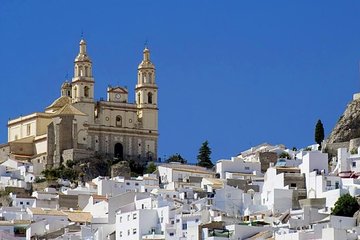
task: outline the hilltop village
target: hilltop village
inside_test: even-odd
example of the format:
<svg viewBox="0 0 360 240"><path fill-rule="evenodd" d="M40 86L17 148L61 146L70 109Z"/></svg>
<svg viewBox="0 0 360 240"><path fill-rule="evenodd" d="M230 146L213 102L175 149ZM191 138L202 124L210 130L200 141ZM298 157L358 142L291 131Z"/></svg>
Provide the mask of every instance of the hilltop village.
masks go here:
<svg viewBox="0 0 360 240"><path fill-rule="evenodd" d="M360 215L357 200L360 194L360 140L356 138L341 143L324 141L321 149L319 144L310 145L302 149L289 149L282 144L274 145L264 143L243 151L230 159L213 159L214 166L206 168L193 164L158 160L158 89L155 76L155 67L150 58L150 50L145 48L138 68L134 103L129 102L127 88L120 86L110 86L107 90L107 100L94 100L95 81L92 74L92 62L88 53L86 41L82 38L74 64L74 75L71 81L63 82L60 91L61 95L43 111L13 119L8 121L8 142L0 146L0 176L1 180L0 239L53 239L180 240L273 239L278 240L331 239L360 239ZM100 165L109 164L110 171L95 176L89 169L100 161ZM131 175L129 162L148 170L151 164L153 169L143 174ZM360 98L355 94L353 102L359 102ZM64 177L67 170L74 175L69 174Z"/></svg>

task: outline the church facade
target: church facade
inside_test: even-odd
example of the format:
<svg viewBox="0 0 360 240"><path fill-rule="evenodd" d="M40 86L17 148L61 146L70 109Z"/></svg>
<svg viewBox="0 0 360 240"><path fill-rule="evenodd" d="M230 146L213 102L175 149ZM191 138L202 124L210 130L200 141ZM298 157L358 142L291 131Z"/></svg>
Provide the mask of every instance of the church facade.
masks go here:
<svg viewBox="0 0 360 240"><path fill-rule="evenodd" d="M138 66L137 81L135 88L135 102L129 102L127 88L119 86L107 87L107 99L98 101L94 99L95 80L92 73L92 62L87 52L87 44L83 38L80 42L80 48L74 62L74 74L72 80L61 84L61 96L43 111L13 119L8 122L8 144L3 145L3 150L8 151L11 156L17 159L29 160L36 164L42 164L47 167L58 166L68 160L74 160L99 155L106 155L119 160L125 160L152 161L157 159L158 137L158 88L155 81L155 67L150 60L150 52L148 48L143 49L143 59Z"/></svg>

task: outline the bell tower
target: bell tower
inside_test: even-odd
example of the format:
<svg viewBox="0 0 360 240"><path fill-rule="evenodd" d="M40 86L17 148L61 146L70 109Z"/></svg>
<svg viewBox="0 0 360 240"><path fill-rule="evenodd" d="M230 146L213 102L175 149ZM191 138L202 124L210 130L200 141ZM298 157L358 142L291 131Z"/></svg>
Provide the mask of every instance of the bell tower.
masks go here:
<svg viewBox="0 0 360 240"><path fill-rule="evenodd" d="M135 88L135 92L137 111L138 120L140 123L141 129L147 134L146 139L143 146L143 152L145 152L148 160L157 158L158 127L158 88L155 81L155 67L150 60L150 51L146 46L143 52L143 58L141 62L138 67L138 78L137 83Z"/></svg>
<svg viewBox="0 0 360 240"><path fill-rule="evenodd" d="M90 58L87 54L85 39L81 39L79 52L74 62L74 75L72 79L72 95L71 93L73 103L80 102L94 102L94 80L92 74L92 62Z"/></svg>
<svg viewBox="0 0 360 240"><path fill-rule="evenodd" d="M150 50L146 47L143 51L143 58L142 62L138 65L138 78L135 90L136 94L136 103L139 108L145 108L143 107L157 109L157 90L158 88L155 82L155 67L150 60Z"/></svg>

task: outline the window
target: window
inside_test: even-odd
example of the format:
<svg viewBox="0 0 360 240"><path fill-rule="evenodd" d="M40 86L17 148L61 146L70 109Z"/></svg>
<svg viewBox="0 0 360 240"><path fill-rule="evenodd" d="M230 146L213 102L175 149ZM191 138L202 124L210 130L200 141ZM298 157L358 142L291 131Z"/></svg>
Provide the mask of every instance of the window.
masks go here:
<svg viewBox="0 0 360 240"><path fill-rule="evenodd" d="M27 129L27 136L29 136L31 132L31 125L29 124L28 123L26 127Z"/></svg>
<svg viewBox="0 0 360 240"><path fill-rule="evenodd" d="M20 201L20 205L23 205L23 203L24 202Z"/></svg>
<svg viewBox="0 0 360 240"><path fill-rule="evenodd" d="M182 230L187 230L187 223L183 223L182 226Z"/></svg>
<svg viewBox="0 0 360 240"><path fill-rule="evenodd" d="M127 182L126 185L130 185L130 182Z"/></svg>
<svg viewBox="0 0 360 240"><path fill-rule="evenodd" d="M245 167L245 170L250 170L250 167Z"/></svg>
<svg viewBox="0 0 360 240"><path fill-rule="evenodd" d="M168 234L171 236L174 236L174 233L173 232Z"/></svg>
<svg viewBox="0 0 360 240"><path fill-rule="evenodd" d="M152 104L153 100L152 102L152 94L150 91L148 94L148 103L151 104Z"/></svg>
<svg viewBox="0 0 360 240"><path fill-rule="evenodd" d="M130 235L130 228L128 231L128 235Z"/></svg>
<svg viewBox="0 0 360 240"><path fill-rule="evenodd" d="M352 167L356 167L356 162L352 162Z"/></svg>
<svg viewBox="0 0 360 240"><path fill-rule="evenodd" d="M89 97L89 88L90 87L86 86L84 88L84 95L85 97Z"/></svg>
<svg viewBox="0 0 360 240"><path fill-rule="evenodd" d="M120 237L122 237L122 231L120 231L119 234Z"/></svg>
<svg viewBox="0 0 360 240"><path fill-rule="evenodd" d="M141 98L141 94L139 93L138 92L137 99L138 100L137 103L140 104L141 100L140 102Z"/></svg>
<svg viewBox="0 0 360 240"><path fill-rule="evenodd" d="M139 186L139 183L135 183L135 186Z"/></svg>
<svg viewBox="0 0 360 240"><path fill-rule="evenodd" d="M130 219L130 215L128 215L127 218L128 222Z"/></svg>
<svg viewBox="0 0 360 240"><path fill-rule="evenodd" d="M327 187L331 186L331 181L326 181L326 186L329 186Z"/></svg>
<svg viewBox="0 0 360 240"><path fill-rule="evenodd" d="M137 233L137 229L135 227L133 230L133 234L136 234Z"/></svg>
<svg viewBox="0 0 360 240"><path fill-rule="evenodd" d="M120 217L119 220L120 224L122 221L122 217Z"/></svg>
<svg viewBox="0 0 360 240"><path fill-rule="evenodd" d="M291 183L290 186L292 188L296 188L296 183Z"/></svg>
<svg viewBox="0 0 360 240"><path fill-rule="evenodd" d="M30 205L30 202L26 202L26 205Z"/></svg>
<svg viewBox="0 0 360 240"><path fill-rule="evenodd" d="M122 127L122 117L120 116L116 116L116 126L118 127Z"/></svg>
<svg viewBox="0 0 360 240"><path fill-rule="evenodd" d="M137 219L137 214L135 212L133 215L133 219Z"/></svg>
<svg viewBox="0 0 360 240"><path fill-rule="evenodd" d="M339 182L337 180L335 183L335 188L338 189L339 187Z"/></svg>

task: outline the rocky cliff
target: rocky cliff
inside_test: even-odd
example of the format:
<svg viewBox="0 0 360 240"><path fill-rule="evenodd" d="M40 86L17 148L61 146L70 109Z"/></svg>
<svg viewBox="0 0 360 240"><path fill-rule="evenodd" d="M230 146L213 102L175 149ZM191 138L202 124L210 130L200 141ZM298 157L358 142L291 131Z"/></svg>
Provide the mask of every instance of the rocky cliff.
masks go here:
<svg viewBox="0 0 360 240"><path fill-rule="evenodd" d="M360 136L360 99L356 99L358 100L354 100L348 104L346 109L342 116L339 119L337 123L331 133L329 137L327 142L331 144L334 143L347 142L351 140L352 139L359 138Z"/></svg>

